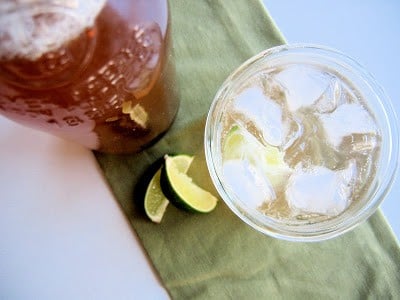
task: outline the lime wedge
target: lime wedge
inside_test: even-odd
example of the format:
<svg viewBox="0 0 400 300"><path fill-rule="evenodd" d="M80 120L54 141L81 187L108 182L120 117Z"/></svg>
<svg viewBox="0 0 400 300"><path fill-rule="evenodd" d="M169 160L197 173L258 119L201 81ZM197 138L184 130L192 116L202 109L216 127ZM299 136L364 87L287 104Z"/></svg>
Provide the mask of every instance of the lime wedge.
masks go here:
<svg viewBox="0 0 400 300"><path fill-rule="evenodd" d="M248 147L246 147L246 141L245 137L241 132L240 128L237 126L233 126L230 130L226 136L223 148L224 158L225 160L238 159L242 159L244 155L247 151Z"/></svg>
<svg viewBox="0 0 400 300"><path fill-rule="evenodd" d="M144 202L144 207L146 215L150 218L150 220L156 223L160 223L165 213L167 207L169 203L169 201L165 196L162 191L160 184L161 168L154 174L146 190ZM186 174L194 158L186 155L181 155L181 159L177 162L179 170Z"/></svg>
<svg viewBox="0 0 400 300"><path fill-rule="evenodd" d="M182 166L186 165L184 161L188 159L186 155L169 156L166 154L164 167L162 169L160 181L162 190L164 193L173 204L178 207L192 212L206 213L212 211L215 207L217 203L217 198L207 191L201 188L193 182L191 177L186 174L187 169L185 170Z"/></svg>
<svg viewBox="0 0 400 300"><path fill-rule="evenodd" d="M248 160L252 164L258 164L264 157L267 153L264 145L260 143L257 139L246 130L239 126L235 125L230 129L225 138L223 148L223 154L224 160L244 159ZM271 145L270 148L274 148Z"/></svg>
<svg viewBox="0 0 400 300"><path fill-rule="evenodd" d="M181 154L177 155L165 155L164 158L166 163L167 159L168 158L173 160L176 167L179 172L184 173L186 174L190 167L195 157L184 154Z"/></svg>
<svg viewBox="0 0 400 300"><path fill-rule="evenodd" d="M284 152L280 151L277 147L269 145L264 145L246 130L236 124L228 132L224 141L223 148L223 156L225 161L230 160L245 160L262 171L266 175L273 186L279 186L287 179L291 171L291 170L284 160Z"/></svg>
<svg viewBox="0 0 400 300"><path fill-rule="evenodd" d="M161 168L155 173L148 186L146 191L144 203L144 207L146 214L150 219L152 221L156 223L160 223L163 217L167 207L169 203L169 201L164 195L160 186L160 182Z"/></svg>

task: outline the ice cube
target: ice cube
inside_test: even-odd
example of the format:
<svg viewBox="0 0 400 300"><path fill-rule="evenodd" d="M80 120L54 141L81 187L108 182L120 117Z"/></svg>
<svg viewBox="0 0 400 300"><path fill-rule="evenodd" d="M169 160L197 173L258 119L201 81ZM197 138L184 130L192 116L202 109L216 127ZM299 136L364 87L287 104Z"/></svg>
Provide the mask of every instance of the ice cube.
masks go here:
<svg viewBox="0 0 400 300"><path fill-rule="evenodd" d="M256 167L245 160L228 160L223 165L223 174L225 182L241 201L245 204L255 208L259 206L263 203L273 201L276 197L275 193L267 177L259 170Z"/></svg>
<svg viewBox="0 0 400 300"><path fill-rule="evenodd" d="M311 105L317 101L328 87L331 82L332 76L322 72L317 69L308 66L300 65L292 65L287 67L275 75L275 79L284 87L288 109L293 112L302 107Z"/></svg>
<svg viewBox="0 0 400 300"><path fill-rule="evenodd" d="M372 133L364 134L358 134L357 133L347 136L344 137L340 146L341 151L343 152L350 153L354 152L363 153L371 153L373 150L378 148L379 140L378 136L377 135Z"/></svg>
<svg viewBox="0 0 400 300"><path fill-rule="evenodd" d="M328 139L333 146L337 147L341 144L344 137L354 134L375 134L377 130L375 123L372 117L368 112L361 104L353 103L346 103L337 107L337 109L331 113L318 115L318 116L322 123Z"/></svg>
<svg viewBox="0 0 400 300"><path fill-rule="evenodd" d="M256 128L262 132L262 136L265 142L273 146L279 146L284 142L286 129L283 120L283 115L281 106L270 98L265 95L260 87L250 87L241 92L234 100L234 110L244 116L248 120L253 123Z"/></svg>
<svg viewBox="0 0 400 300"><path fill-rule="evenodd" d="M345 210L350 203L350 198L353 190L353 186L357 170L356 165L354 161L350 161L349 165L345 169L338 171L333 171L327 168L319 166L315 166L305 169L300 164L292 174L289 180L285 194L289 207L293 210L301 213L320 214L330 216L336 216Z"/></svg>
<svg viewBox="0 0 400 300"><path fill-rule="evenodd" d="M274 75L276 72L276 70L272 72L269 70L268 72L259 74L259 77L260 83L265 94L271 98L281 103L285 103L286 101L285 96L285 92L284 88L278 81L274 79Z"/></svg>
<svg viewBox="0 0 400 300"><path fill-rule="evenodd" d="M345 103L347 93L341 83L336 79L332 79L329 84L327 88L322 95L318 98L316 102L312 105L315 111L319 113L330 113L334 111L338 106Z"/></svg>

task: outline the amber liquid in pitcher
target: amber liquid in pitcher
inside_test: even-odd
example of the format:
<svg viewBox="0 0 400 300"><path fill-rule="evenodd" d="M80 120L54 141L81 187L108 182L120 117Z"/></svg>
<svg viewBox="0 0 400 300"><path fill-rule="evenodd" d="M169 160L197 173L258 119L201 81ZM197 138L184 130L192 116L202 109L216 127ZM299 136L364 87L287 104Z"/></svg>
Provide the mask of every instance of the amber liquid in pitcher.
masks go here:
<svg viewBox="0 0 400 300"><path fill-rule="evenodd" d="M173 90L174 86L173 67L171 63L168 24L168 9L166 1L99 1L89 0L82 5L86 11L77 15L73 9L46 6L39 14L36 9L29 15L34 25L26 38L10 39L11 33L4 29L0 34L0 73L0 113L15 121L77 142L89 148L103 152L116 153L136 152L151 144L169 128L176 114L179 102ZM21 11L8 12L7 19L3 18L3 27L7 21L11 22ZM57 31L52 37L52 29L58 26ZM43 42L35 40L35 36L42 37ZM30 7L26 7L23 12L30 13Z"/></svg>

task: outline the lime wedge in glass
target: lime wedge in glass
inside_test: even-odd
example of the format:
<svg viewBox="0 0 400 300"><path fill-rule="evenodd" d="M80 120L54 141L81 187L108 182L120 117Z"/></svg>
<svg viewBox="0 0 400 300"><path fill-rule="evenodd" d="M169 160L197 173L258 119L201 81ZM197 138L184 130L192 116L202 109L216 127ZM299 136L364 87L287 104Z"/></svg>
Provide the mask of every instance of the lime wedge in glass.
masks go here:
<svg viewBox="0 0 400 300"><path fill-rule="evenodd" d="M289 176L292 170L284 161L284 152L280 151L278 147L273 146L261 143L257 138L241 127L236 125L230 129L225 138L223 146L223 157L224 161L231 160L244 160L255 166L267 176L271 184L276 187L282 184Z"/></svg>

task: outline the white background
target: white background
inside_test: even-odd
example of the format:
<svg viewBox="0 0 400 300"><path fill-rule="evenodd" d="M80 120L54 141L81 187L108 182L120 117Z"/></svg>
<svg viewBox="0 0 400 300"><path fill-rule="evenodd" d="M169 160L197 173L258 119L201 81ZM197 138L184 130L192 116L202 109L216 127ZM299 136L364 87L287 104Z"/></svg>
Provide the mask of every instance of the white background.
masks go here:
<svg viewBox="0 0 400 300"><path fill-rule="evenodd" d="M76 145L18 125L0 116L0 299L165 299L167 295L147 260L139 243L106 184L91 152ZM395 105L396 111L400 113L400 96L397 72L400 66L399 50L400 46L400 1L292 1L264 0L274 19L289 42L312 42L334 47L352 56L365 65L385 88ZM400 184L397 180L382 208L396 232L400 236L399 212L397 205Z"/></svg>

